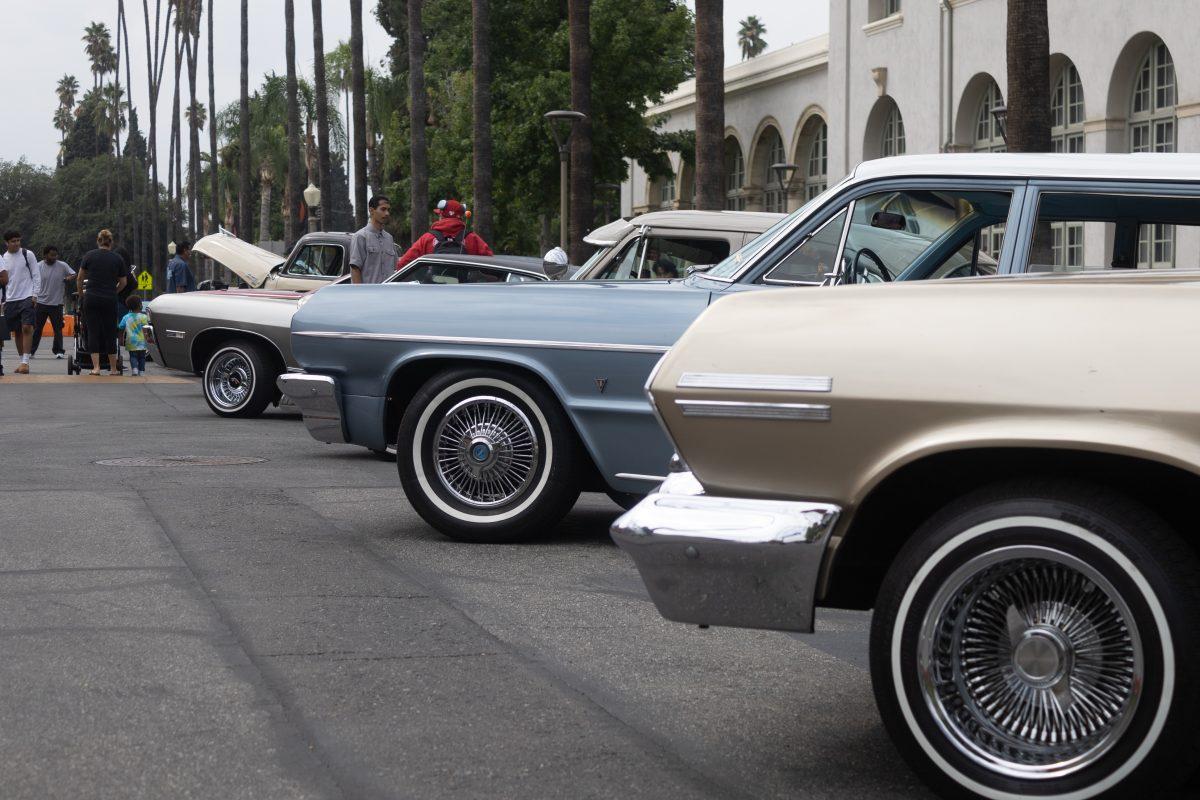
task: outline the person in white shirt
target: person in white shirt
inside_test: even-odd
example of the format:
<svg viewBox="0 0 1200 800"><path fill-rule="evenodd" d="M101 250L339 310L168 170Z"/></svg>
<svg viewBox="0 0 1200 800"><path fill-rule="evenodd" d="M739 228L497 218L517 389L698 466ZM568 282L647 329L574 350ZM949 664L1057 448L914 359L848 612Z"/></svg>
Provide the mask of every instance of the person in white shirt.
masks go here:
<svg viewBox="0 0 1200 800"><path fill-rule="evenodd" d="M28 374L37 296L40 290L40 275L35 257L21 246L22 238L18 231L11 230L4 233L5 251L0 257L0 285L4 285L6 290L3 319L3 323L16 342L21 364L13 371L17 374Z"/></svg>
<svg viewBox="0 0 1200 800"><path fill-rule="evenodd" d="M37 297L31 356L36 354L46 321L50 321L54 337L52 350L58 360L64 358L63 333L63 313L65 294L65 281L75 275L75 271L65 262L58 258L58 249L53 245L48 245L42 251L43 259L38 265L40 281L40 290Z"/></svg>

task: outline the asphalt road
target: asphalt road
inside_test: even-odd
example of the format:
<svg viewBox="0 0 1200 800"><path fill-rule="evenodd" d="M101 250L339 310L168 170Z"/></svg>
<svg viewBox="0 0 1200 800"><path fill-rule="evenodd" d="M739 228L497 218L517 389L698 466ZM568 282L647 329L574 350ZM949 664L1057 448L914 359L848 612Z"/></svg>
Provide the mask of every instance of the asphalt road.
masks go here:
<svg viewBox="0 0 1200 800"><path fill-rule="evenodd" d="M295 415L273 411L257 421L220 420L208 411L195 380L151 369L149 378L66 378L64 362L38 357L31 377L10 375L16 360L9 344L0 396L0 795L6 798L85 797L360 798L875 798L928 796L888 742L874 707L866 665L867 613L821 613L813 637L686 627L659 618L626 557L608 540L606 527L620 510L602 496L586 495L564 523L537 543L503 546L459 545L428 529L403 500L393 465L357 448L315 443ZM265 460L238 466L121 467L95 464L99 460L186 455L246 457Z"/></svg>

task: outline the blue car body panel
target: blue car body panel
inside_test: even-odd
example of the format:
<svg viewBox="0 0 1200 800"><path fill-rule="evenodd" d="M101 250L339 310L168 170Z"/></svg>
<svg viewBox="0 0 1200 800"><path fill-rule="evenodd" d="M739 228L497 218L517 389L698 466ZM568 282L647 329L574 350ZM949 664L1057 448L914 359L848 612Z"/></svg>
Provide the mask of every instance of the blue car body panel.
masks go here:
<svg viewBox="0 0 1200 800"><path fill-rule="evenodd" d="M341 391L348 441L380 451L394 442L395 431L385 430L386 397L394 375L407 366L429 359L487 362L517 367L537 375L555 393L606 483L617 491L646 492L654 483L616 477L617 473L661 475L672 452L642 391L646 380L657 361L710 302L713 293L688 281L640 283L569 282L514 284L333 286L312 295L292 318L292 343L296 361L309 373L333 376Z"/></svg>

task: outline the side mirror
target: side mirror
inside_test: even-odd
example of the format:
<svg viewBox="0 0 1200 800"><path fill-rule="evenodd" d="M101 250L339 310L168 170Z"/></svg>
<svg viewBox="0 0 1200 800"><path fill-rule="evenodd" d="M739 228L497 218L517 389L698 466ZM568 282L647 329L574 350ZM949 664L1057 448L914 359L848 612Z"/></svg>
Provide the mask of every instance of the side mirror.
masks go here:
<svg viewBox="0 0 1200 800"><path fill-rule="evenodd" d="M543 261L543 269L549 280L554 281L561 280L568 270L568 265L550 261Z"/></svg>
<svg viewBox="0 0 1200 800"><path fill-rule="evenodd" d="M904 215L890 212L879 211L873 214L871 220L871 227L889 230L905 230L907 227L907 220Z"/></svg>

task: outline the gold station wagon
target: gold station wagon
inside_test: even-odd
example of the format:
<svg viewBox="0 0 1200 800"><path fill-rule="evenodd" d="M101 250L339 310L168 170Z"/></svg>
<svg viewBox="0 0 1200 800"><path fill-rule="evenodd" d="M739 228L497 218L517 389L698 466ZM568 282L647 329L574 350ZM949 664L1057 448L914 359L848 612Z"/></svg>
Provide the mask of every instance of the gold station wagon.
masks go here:
<svg viewBox="0 0 1200 800"><path fill-rule="evenodd" d="M905 758L936 790L953 797L1075 799L1147 796L1177 787L1195 771L1200 720L1200 363L1200 157L1182 155L1085 157L948 156L924 162L982 180L1019 178L1021 212L1009 218L999 276L952 281L859 285L834 292L747 293L712 304L655 368L646 390L678 454L667 483L615 523L612 536L633 558L661 614L680 622L812 632L815 606L874 609L870 644L873 685L884 723ZM909 175L915 162L891 159Z"/></svg>

